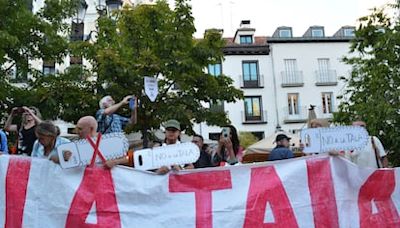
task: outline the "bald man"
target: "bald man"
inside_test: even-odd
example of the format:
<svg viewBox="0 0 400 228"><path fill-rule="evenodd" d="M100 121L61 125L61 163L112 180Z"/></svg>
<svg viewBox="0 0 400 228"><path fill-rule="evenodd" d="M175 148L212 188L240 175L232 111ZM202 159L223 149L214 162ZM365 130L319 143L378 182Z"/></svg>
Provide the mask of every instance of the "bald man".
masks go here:
<svg viewBox="0 0 400 228"><path fill-rule="evenodd" d="M97 130L98 124L96 119L92 116L84 116L78 120L76 127L77 131L78 134L80 139L86 139L87 136L93 137L97 136Z"/></svg>
<svg viewBox="0 0 400 228"><path fill-rule="evenodd" d="M87 136L94 137L98 136L97 135L97 130L98 124L96 119L92 116L85 116L81 118L80 118L77 123L76 125L76 129L80 139L86 139ZM123 157L106 161L105 165L109 168L111 168L116 165L121 164L128 164L129 160L125 156ZM70 151L65 151L64 154L64 158L67 162L68 161L72 154Z"/></svg>

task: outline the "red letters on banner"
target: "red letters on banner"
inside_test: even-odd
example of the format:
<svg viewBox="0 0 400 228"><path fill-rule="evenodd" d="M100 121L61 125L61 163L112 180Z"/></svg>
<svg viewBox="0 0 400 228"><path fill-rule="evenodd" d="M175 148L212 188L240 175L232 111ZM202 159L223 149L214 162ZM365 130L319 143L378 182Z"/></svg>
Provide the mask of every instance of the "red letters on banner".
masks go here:
<svg viewBox="0 0 400 228"><path fill-rule="evenodd" d="M189 174L177 175L170 175L169 180L169 192L194 192L195 196L196 212L196 228L212 228L212 191L217 190L230 189L232 188L230 171L208 171L210 172L193 173Z"/></svg>
<svg viewBox="0 0 400 228"><path fill-rule="evenodd" d="M358 205L360 214L360 227L363 228L390 227L400 227L400 222L399 215L393 202L390 196L393 194L395 186L395 177L394 170L377 170L370 176L362 186L359 193ZM374 203L377 211L374 212L373 209L372 203Z"/></svg>
<svg viewBox="0 0 400 228"><path fill-rule="evenodd" d="M15 228L22 227L23 215L25 202L26 198L27 186L29 178L30 167L31 165L31 160L23 158L23 159L15 157L10 157L7 171L6 182L6 212L5 227L10 227Z"/></svg>
<svg viewBox="0 0 400 228"><path fill-rule="evenodd" d="M329 158L324 158L322 159L314 159L306 161L307 165L308 183L310 194L313 212L314 219L314 223L316 228L325 227L330 227L332 228L339 227L338 220L338 214L336 200L333 183L331 172L331 168Z"/></svg>
<svg viewBox="0 0 400 228"><path fill-rule="evenodd" d="M293 210L282 183L273 166L252 168L251 173L250 187L247 199L246 212L244 227L271 227L294 228L298 226ZM267 202L269 201L274 218L274 223L264 223L264 219L265 215Z"/></svg>
<svg viewBox="0 0 400 228"><path fill-rule="evenodd" d="M82 181L74 197L67 217L66 226L71 228L80 227L121 227L120 217L115 192L113 181L110 170L100 167L86 167ZM97 224L89 224L85 223L87 217L94 202L96 203Z"/></svg>

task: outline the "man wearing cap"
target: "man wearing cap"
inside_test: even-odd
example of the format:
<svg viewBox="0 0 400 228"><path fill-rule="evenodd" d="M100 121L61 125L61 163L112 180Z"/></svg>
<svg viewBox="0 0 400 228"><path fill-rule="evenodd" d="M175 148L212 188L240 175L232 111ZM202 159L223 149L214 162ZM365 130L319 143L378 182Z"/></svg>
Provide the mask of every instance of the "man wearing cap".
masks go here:
<svg viewBox="0 0 400 228"><path fill-rule="evenodd" d="M287 159L295 157L294 156L293 152L289 149L290 141L291 138L284 134L278 134L275 141L277 145L271 152L268 158L268 161L280 160Z"/></svg>

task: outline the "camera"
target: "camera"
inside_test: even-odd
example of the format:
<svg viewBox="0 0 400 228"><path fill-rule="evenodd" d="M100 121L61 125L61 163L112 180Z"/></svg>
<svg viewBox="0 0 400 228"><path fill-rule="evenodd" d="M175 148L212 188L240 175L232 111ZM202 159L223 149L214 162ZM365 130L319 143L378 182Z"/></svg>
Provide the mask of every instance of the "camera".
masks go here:
<svg viewBox="0 0 400 228"><path fill-rule="evenodd" d="M224 127L222 130L222 136L225 138L229 138L230 136L230 128L228 127Z"/></svg>
<svg viewBox="0 0 400 228"><path fill-rule="evenodd" d="M25 112L25 109L21 107L18 107L16 111L17 114L21 114Z"/></svg>

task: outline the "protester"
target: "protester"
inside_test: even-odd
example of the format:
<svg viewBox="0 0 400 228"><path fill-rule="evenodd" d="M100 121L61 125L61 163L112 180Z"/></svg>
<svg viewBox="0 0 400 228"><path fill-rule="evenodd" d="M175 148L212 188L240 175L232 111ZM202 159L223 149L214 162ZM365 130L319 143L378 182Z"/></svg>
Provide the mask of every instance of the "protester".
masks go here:
<svg viewBox="0 0 400 228"><path fill-rule="evenodd" d="M33 145L36 139L35 130L36 126L41 122L41 116L37 108L33 107L28 107L24 106L22 107L14 107L11 112L5 124L5 130L9 132L14 132L18 133L18 154L22 154L26 155L31 156ZM19 114L22 114L22 123L18 126L12 123L14 117Z"/></svg>
<svg viewBox="0 0 400 228"><path fill-rule="evenodd" d="M225 137L223 133L221 133L220 138L217 149L216 150L214 154L213 153L212 162L217 166L221 166L225 165L225 162L229 164L229 165L233 165L237 163L242 161L243 153L243 148L241 147L236 128L231 125L229 125L224 128L229 128L229 136Z"/></svg>
<svg viewBox="0 0 400 228"><path fill-rule="evenodd" d="M164 123L165 131L165 139L163 144L161 145L164 146L176 144L181 144L180 139L181 129L180 124L177 120L173 119L171 119ZM178 165L172 165L171 167L163 166L156 170L157 175L158 174L164 174L168 173L171 169L177 171L178 171L184 168L189 169L194 168L192 164L188 164L183 167Z"/></svg>
<svg viewBox="0 0 400 228"><path fill-rule="evenodd" d="M289 149L290 144L290 140L291 138L284 134L278 134L276 137L275 142L277 145L271 152L268 158L268 161L280 160L287 159L295 157L294 156L293 152Z"/></svg>
<svg viewBox="0 0 400 228"><path fill-rule="evenodd" d="M85 116L81 118L77 122L76 126L76 130L79 137L79 139L86 139L88 136L92 138L97 136L98 135L97 130L98 124L95 118L91 116ZM111 168L117 165L121 164L128 165L129 160L130 159L125 156L123 156L123 157L115 159L107 160L105 164L106 167ZM72 154L70 151L63 151L63 156L65 161L68 161Z"/></svg>
<svg viewBox="0 0 400 228"><path fill-rule="evenodd" d="M379 139L375 136L370 136L367 145L363 148L359 150L350 151L346 152L345 156L353 162L358 165L363 167L382 168L388 167L388 162L387 155L382 144ZM354 121L351 125L366 128L367 124L363 121Z"/></svg>
<svg viewBox="0 0 400 228"><path fill-rule="evenodd" d="M37 125L35 131L37 139L34 143L32 153L32 157L45 158L50 160L56 163L59 163L59 158L57 152L57 147L62 144L70 142L70 140L59 136L57 128L52 122L48 121L43 121Z"/></svg>
<svg viewBox="0 0 400 228"><path fill-rule="evenodd" d="M111 96L106 96L101 99L99 103L100 109L96 112L96 117L98 124L98 132L101 132L103 134L115 132L123 132L124 127L129 123L133 123L137 120L132 119L135 117L133 117L130 119L114 113L123 106L129 103L129 99L135 99L136 104L136 98L130 95L122 99L119 103L115 103L115 102ZM136 113L136 107L135 110ZM135 116L137 115L132 115Z"/></svg>
<svg viewBox="0 0 400 228"><path fill-rule="evenodd" d="M8 144L7 137L3 130L1 128L0 130L0 155L3 154L8 154Z"/></svg>
<svg viewBox="0 0 400 228"><path fill-rule="evenodd" d="M328 120L324 119L314 119L310 121L310 128L316 128L329 127L329 123Z"/></svg>
<svg viewBox="0 0 400 228"><path fill-rule="evenodd" d="M212 163L210 154L205 151L207 151L207 147L204 143L204 140L202 136L200 135L195 134L192 139L192 143L196 144L199 147L200 151L200 156L198 160L193 164L194 166L194 168L200 168L211 167L215 166Z"/></svg>

